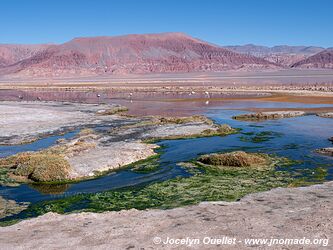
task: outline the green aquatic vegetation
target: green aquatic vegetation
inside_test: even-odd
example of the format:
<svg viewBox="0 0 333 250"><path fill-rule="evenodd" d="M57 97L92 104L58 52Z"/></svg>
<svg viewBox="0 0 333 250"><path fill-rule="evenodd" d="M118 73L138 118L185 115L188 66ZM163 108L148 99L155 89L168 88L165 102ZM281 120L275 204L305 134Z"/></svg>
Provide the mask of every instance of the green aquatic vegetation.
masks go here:
<svg viewBox="0 0 333 250"><path fill-rule="evenodd" d="M239 137L241 141L247 142L258 143L268 141L277 137L280 137L284 134L272 131L261 131L263 132L256 133L252 135L242 136Z"/></svg>
<svg viewBox="0 0 333 250"><path fill-rule="evenodd" d="M247 125L250 127L258 128L262 128L265 126L263 125L249 124L251 125Z"/></svg>
<svg viewBox="0 0 333 250"><path fill-rule="evenodd" d="M276 171L275 166L282 166L291 163L284 158L280 158L267 156L267 167L241 167L218 166L206 165L196 161L180 165L185 168L193 175L189 177L178 177L166 181L149 184L141 187L113 190L103 192L88 194L81 194L50 201L46 201L34 204L20 214L20 218L25 218L40 215L49 212L65 213L83 211L101 212L104 211L115 211L134 208L138 209L157 208L165 209L194 204L204 201L235 201L250 193L265 191L277 187L281 187L288 186L292 181L291 175L284 171ZM153 165L156 160L156 158L149 159ZM16 216L11 219L17 219Z"/></svg>
<svg viewBox="0 0 333 250"><path fill-rule="evenodd" d="M13 180L15 179L9 177L10 170L7 168L0 168L0 186L17 186L19 185L16 180Z"/></svg>
<svg viewBox="0 0 333 250"><path fill-rule="evenodd" d="M153 156L146 158L148 159L141 160L135 163L131 164L128 165L127 168L134 172L139 173L147 173L155 171L159 168L160 165L159 164L160 154L158 154Z"/></svg>
<svg viewBox="0 0 333 250"><path fill-rule="evenodd" d="M255 132L242 132L241 134L249 136L255 135Z"/></svg>
<svg viewBox="0 0 333 250"><path fill-rule="evenodd" d="M284 150L297 149L301 146L300 145L295 143L289 143L291 144L287 144L283 146L283 148Z"/></svg>
<svg viewBox="0 0 333 250"><path fill-rule="evenodd" d="M288 185L291 187L295 187L306 186L310 185L323 183L326 179L328 175L328 168L318 167L317 168L311 169L304 169L294 170L292 174L294 178L292 182Z"/></svg>

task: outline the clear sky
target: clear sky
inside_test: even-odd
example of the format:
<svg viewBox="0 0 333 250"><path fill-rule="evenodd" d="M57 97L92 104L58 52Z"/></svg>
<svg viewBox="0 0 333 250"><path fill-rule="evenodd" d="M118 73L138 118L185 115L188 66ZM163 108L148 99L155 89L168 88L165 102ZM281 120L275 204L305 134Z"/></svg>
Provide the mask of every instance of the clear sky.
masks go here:
<svg viewBox="0 0 333 250"><path fill-rule="evenodd" d="M198 38L221 45L230 45L251 43L271 46L279 44L298 45L315 45L327 47L333 47L333 0L195 0L75 0L0 0L0 43L61 43L76 37L88 36L117 35L136 33L184 32Z"/></svg>

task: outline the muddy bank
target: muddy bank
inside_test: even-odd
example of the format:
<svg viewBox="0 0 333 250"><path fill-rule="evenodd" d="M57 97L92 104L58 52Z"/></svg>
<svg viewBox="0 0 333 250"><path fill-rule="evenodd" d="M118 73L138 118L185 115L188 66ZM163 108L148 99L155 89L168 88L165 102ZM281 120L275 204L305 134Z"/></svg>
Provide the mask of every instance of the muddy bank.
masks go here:
<svg viewBox="0 0 333 250"><path fill-rule="evenodd" d="M126 211L100 213L85 213L66 215L60 215L49 213L34 219L24 221L12 226L0 228L0 240L3 248L17 248L22 247L22 241L26 249L36 249L48 247L57 248L91 248L102 249L111 247L121 249L129 248L162 249L182 248L186 246L165 245L155 240L158 244L154 243L154 237L160 237L163 242L168 238L189 238L220 237L225 236L238 239L236 245L224 246L233 249L247 249L243 242L247 238L285 238L300 239L304 237L311 239L323 239L321 245L289 246L297 248L316 249L320 246L332 246L333 229L332 224L333 208L333 181L324 184L300 188L279 188L264 192L249 195L237 202L208 202L193 206L184 207L168 210L153 210L139 211L134 209ZM210 249L215 246L199 244L191 246L196 249ZM274 246L279 249L285 246Z"/></svg>
<svg viewBox="0 0 333 250"><path fill-rule="evenodd" d="M296 117L306 115L306 113L302 111L277 111L273 112L263 112L246 114L235 116L232 118L238 120L243 120L254 121L263 120L278 119Z"/></svg>

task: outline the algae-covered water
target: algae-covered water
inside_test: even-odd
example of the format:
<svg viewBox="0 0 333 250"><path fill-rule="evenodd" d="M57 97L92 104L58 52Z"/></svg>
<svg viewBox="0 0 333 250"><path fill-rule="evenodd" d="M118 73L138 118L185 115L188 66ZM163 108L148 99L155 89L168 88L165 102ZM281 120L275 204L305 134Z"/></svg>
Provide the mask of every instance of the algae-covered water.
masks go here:
<svg viewBox="0 0 333 250"><path fill-rule="evenodd" d="M317 183L333 179L333 158L317 154L313 151L318 148L333 146L329 139L333 134L333 119L322 118L312 115L301 117L255 122L235 121L230 117L247 112L236 110L228 110L223 107L214 107L206 110L205 115L220 124L227 123L233 127L241 129L240 133L223 137L212 137L192 139L172 140L161 141L157 144L162 146L159 159L155 159L155 166L148 171L135 171L130 167L119 170L102 177L77 183L58 185L40 185L24 184L17 187L0 187L0 196L19 202L29 202L36 205L40 202L66 198L80 194L97 193L112 190L119 190L125 193L129 190L140 189L156 182L161 182L179 177L188 177L193 174L185 168L180 167L176 163L190 161L199 155L214 152L223 152L241 150L252 152L258 152L276 155L280 157L286 157L296 161L290 166L276 169L292 173L297 178L303 181ZM40 149L51 145L53 140L47 138L35 142L29 146L25 145L13 147L12 152L5 147L0 147L0 155L4 156L36 148ZM63 137L73 136L71 134L67 134ZM74 208L68 211L76 210Z"/></svg>

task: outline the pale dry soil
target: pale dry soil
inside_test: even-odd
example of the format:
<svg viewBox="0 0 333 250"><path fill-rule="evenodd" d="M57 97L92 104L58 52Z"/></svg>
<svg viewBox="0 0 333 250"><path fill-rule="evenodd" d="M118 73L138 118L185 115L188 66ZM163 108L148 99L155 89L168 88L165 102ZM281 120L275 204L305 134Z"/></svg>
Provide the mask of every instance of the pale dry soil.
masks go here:
<svg viewBox="0 0 333 250"><path fill-rule="evenodd" d="M64 215L49 213L34 219L27 220L8 227L0 228L0 243L2 249L137 249L186 249L184 245L177 246L173 245L153 244L153 237L159 237L163 240L169 238L186 238L221 237L226 236L235 238L242 241L247 238L305 238L313 239L318 238L330 240L326 249L332 249L333 229L333 182L328 182L324 184L298 188L278 188L265 192L248 195L237 202L206 202L198 205L165 210L151 210L139 211L134 209L120 212L90 213L84 213ZM217 248L230 249L321 249L321 247L313 245L303 246L257 246L247 247L240 242L233 246L195 245L191 249L213 249Z"/></svg>
<svg viewBox="0 0 333 250"><path fill-rule="evenodd" d="M69 103L45 102L0 102L0 127L1 131L0 140L1 138L0 144L19 144L35 140L48 134L53 134L59 132L64 132L73 128L85 125L94 125L106 122L116 121L119 117L101 116L96 116L97 111L115 107L115 105L93 104Z"/></svg>

